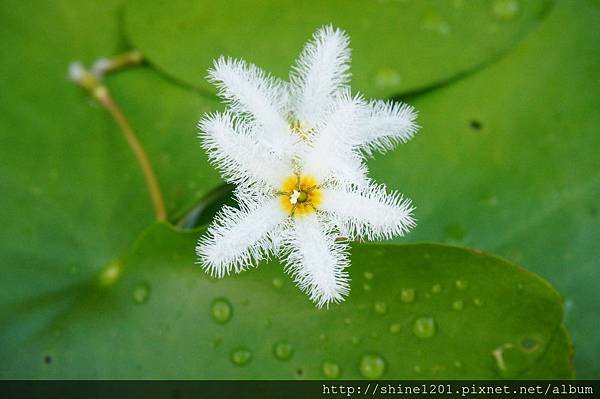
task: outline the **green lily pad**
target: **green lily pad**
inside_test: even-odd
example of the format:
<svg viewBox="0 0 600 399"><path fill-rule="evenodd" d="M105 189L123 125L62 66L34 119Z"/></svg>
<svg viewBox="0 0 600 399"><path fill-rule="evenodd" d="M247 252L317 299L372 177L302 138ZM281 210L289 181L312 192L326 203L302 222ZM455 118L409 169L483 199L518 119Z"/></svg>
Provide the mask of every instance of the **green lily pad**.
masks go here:
<svg viewBox="0 0 600 399"><path fill-rule="evenodd" d="M353 55L353 87L369 96L382 97L422 89L459 76L493 59L510 48L539 22L552 2L546 1L495 0L487 2L426 0L420 1L375 1L369 2L340 0L330 1L298 1L264 0L259 3L251 0L193 2L188 0L150 1L136 0L126 6L125 30L130 41L160 70L180 82L213 92L214 88L205 81L206 72L214 59L222 54L253 62L279 77L287 77L289 69L304 44L318 27L330 23L346 30L351 35Z"/></svg>
<svg viewBox="0 0 600 399"><path fill-rule="evenodd" d="M73 378L288 378L518 378L530 371L540 378L571 378L567 343L563 341L561 297L544 280L504 260L478 252L436 244L396 245L353 245L351 274L354 287L346 303L318 311L275 261L222 280L211 279L195 263L192 249L199 232L179 233L159 223L146 231L128 255L102 269L95 278L11 307L0 336L2 343L0 377ZM20 282L9 277L3 280L3 286ZM557 353L556 361L545 360Z"/></svg>
<svg viewBox="0 0 600 399"><path fill-rule="evenodd" d="M599 64L600 7L596 1L560 2L543 24L504 59L475 75L440 90L415 98L411 102L420 111L419 122L423 127L415 139L408 144L371 162L371 171L375 178L403 191L417 206L418 227L406 238L410 240L433 240L480 248L506 257L549 279L566 298L567 323L576 347L575 363L581 377L594 378L600 371L597 355L600 351L600 337L597 333L600 271L598 267L600 232L600 160L598 156L600 116L600 81Z"/></svg>

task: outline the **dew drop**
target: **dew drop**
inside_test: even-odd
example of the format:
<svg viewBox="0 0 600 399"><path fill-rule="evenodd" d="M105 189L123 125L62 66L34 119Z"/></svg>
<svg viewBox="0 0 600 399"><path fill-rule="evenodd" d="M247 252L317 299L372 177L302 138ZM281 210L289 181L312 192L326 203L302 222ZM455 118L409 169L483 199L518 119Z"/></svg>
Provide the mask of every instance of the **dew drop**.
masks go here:
<svg viewBox="0 0 600 399"><path fill-rule="evenodd" d="M405 303L411 303L415 300L416 294L414 289L411 288L401 289L401 301Z"/></svg>
<svg viewBox="0 0 600 399"><path fill-rule="evenodd" d="M402 80L401 76L395 69L388 67L384 67L379 70L375 76L375 85L379 87L386 88L395 88L400 86Z"/></svg>
<svg viewBox="0 0 600 399"><path fill-rule="evenodd" d="M134 289L132 295L133 300L137 304L143 304L147 302L149 300L151 292L151 288L149 284L145 282L138 284Z"/></svg>
<svg viewBox="0 0 600 399"><path fill-rule="evenodd" d="M373 273L369 271L365 271L363 274L364 278L367 280L372 280L374 276L374 274Z"/></svg>
<svg viewBox="0 0 600 399"><path fill-rule="evenodd" d="M440 15L436 14L428 14L422 19L421 23L423 28L428 31L443 35L447 35L451 32L451 28L447 21L444 20Z"/></svg>
<svg viewBox="0 0 600 399"><path fill-rule="evenodd" d="M422 371L422 369L420 365L416 365L413 367L413 371L418 374L420 374Z"/></svg>
<svg viewBox="0 0 600 399"><path fill-rule="evenodd" d="M272 283L275 288L282 288L283 286L283 280L281 278L275 277L277 278L273 278Z"/></svg>
<svg viewBox="0 0 600 399"><path fill-rule="evenodd" d="M480 298L475 298L474 297L473 302L477 307L482 307L484 305L484 301Z"/></svg>
<svg viewBox="0 0 600 399"><path fill-rule="evenodd" d="M453 311L454 310L459 311L463 310L464 306L464 304L463 300L455 300L452 304Z"/></svg>
<svg viewBox="0 0 600 399"><path fill-rule="evenodd" d="M507 21L513 19L517 14L519 10L519 3L515 0L495 0L492 6L492 10L494 15L497 19Z"/></svg>
<svg viewBox="0 0 600 399"><path fill-rule="evenodd" d="M457 290L463 291L467 290L469 285L468 286L468 281L460 279L455 281L455 286Z"/></svg>
<svg viewBox="0 0 600 399"><path fill-rule="evenodd" d="M232 306L228 300L224 298L217 298L212 302L211 307L211 316L216 322L220 324L224 324L228 322L231 318L233 314L233 310Z"/></svg>
<svg viewBox="0 0 600 399"><path fill-rule="evenodd" d="M454 365L457 369L461 369L462 367L462 363L460 361L456 360L454 361Z"/></svg>
<svg viewBox="0 0 600 399"><path fill-rule="evenodd" d="M431 289L432 293L437 294L441 292L441 286L440 284L437 284L433 285Z"/></svg>
<svg viewBox="0 0 600 399"><path fill-rule="evenodd" d="M360 343L360 341L361 341L359 337L355 336L354 335L351 339L352 344L356 345Z"/></svg>
<svg viewBox="0 0 600 399"><path fill-rule="evenodd" d="M347 318L344 319L344 324L349 325L353 322L352 321L351 319L347 317Z"/></svg>
<svg viewBox="0 0 600 399"><path fill-rule="evenodd" d="M321 333L319 337L320 340L324 342L327 341L328 338L326 334L322 333Z"/></svg>
<svg viewBox="0 0 600 399"><path fill-rule="evenodd" d="M325 361L322 365L322 372L325 378L330 379L335 379L339 377L341 373L341 371L340 366L336 363L332 361Z"/></svg>
<svg viewBox="0 0 600 399"><path fill-rule="evenodd" d="M363 285L363 290L366 291L370 291L371 289L371 285L366 283L364 284Z"/></svg>
<svg viewBox="0 0 600 399"><path fill-rule="evenodd" d="M122 269L122 265L120 261L113 261L104 267L100 274L99 279L99 284L105 286L109 286L113 284L117 281L120 276Z"/></svg>
<svg viewBox="0 0 600 399"><path fill-rule="evenodd" d="M384 359L380 356L376 354L366 354L362 356L360 361L359 368L360 373L364 378L371 379L377 379L382 377L385 372L386 368L386 363Z"/></svg>
<svg viewBox="0 0 600 399"><path fill-rule="evenodd" d="M289 360L292 357L294 350L291 344L282 341L275 344L273 348L273 353L277 359L285 361L285 360Z"/></svg>
<svg viewBox="0 0 600 399"><path fill-rule="evenodd" d="M434 336L436 329L435 322L433 318L429 317L422 317L417 319L414 323L413 328L413 333L419 338L424 339L428 339Z"/></svg>
<svg viewBox="0 0 600 399"><path fill-rule="evenodd" d="M531 338L527 337L521 340L520 344L522 349L527 352L532 352L538 349L539 345L537 341Z"/></svg>
<svg viewBox="0 0 600 399"><path fill-rule="evenodd" d="M385 302L381 301L377 301L374 305L374 309L377 314L383 315L387 313L387 305Z"/></svg>
<svg viewBox="0 0 600 399"><path fill-rule="evenodd" d="M394 323L390 325L389 328L390 333L394 334L398 334L401 330L401 324L399 323Z"/></svg>
<svg viewBox="0 0 600 399"><path fill-rule="evenodd" d="M235 365L239 366L243 366L249 363L252 359L252 353L248 348L244 347L239 347L231 352L231 360Z"/></svg>

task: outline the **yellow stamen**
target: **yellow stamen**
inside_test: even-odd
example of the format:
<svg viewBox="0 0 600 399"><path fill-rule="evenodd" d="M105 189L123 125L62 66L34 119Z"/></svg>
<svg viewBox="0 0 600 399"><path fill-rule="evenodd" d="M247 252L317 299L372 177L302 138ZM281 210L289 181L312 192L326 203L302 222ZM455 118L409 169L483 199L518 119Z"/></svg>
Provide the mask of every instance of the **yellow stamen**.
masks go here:
<svg viewBox="0 0 600 399"><path fill-rule="evenodd" d="M285 179L278 194L281 195L281 205L283 210L293 216L303 216L311 213L317 210L322 201L322 194L315 178L311 176L303 175L293 175Z"/></svg>
<svg viewBox="0 0 600 399"><path fill-rule="evenodd" d="M312 132L312 130L306 130L302 125L300 121L296 120L290 124L290 130L295 134L299 136L302 140L307 141L308 141L309 137L309 136Z"/></svg>

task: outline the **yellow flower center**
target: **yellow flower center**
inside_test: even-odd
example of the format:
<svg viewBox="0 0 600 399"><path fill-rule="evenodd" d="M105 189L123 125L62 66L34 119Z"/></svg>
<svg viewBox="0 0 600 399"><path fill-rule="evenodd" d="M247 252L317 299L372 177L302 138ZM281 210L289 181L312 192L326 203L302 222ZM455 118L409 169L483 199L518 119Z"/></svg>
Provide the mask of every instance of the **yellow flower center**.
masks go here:
<svg viewBox="0 0 600 399"><path fill-rule="evenodd" d="M322 200L322 194L315 178L311 176L303 175L293 175L285 179L281 189L278 193L281 197L281 206L284 211L292 216L303 216L316 211Z"/></svg>

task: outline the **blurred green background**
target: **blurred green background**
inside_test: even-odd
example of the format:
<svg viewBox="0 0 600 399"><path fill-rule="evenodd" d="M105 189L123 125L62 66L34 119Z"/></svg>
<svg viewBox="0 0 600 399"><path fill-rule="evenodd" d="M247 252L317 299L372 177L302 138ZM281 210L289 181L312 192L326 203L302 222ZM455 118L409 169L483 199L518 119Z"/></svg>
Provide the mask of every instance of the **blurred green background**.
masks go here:
<svg viewBox="0 0 600 399"><path fill-rule="evenodd" d="M3 44L0 65L0 192L2 196L0 242L0 378L544 378L573 376L570 342L562 318L575 346L574 363L578 378L599 378L600 335L596 330L600 300L600 156L600 2L593 0L529 0L231 1L4 1L0 6L0 39ZM469 248L477 251L438 245L354 245L352 291L347 303L317 311L275 262L217 282L206 277L194 262L193 246L203 228L191 232L156 223L141 173L117 126L102 107L67 78L69 63L80 59L85 65L136 48L145 56L145 64L108 75L105 82L146 149L162 187L171 225L199 204L210 209L221 180L198 145L195 124L203 113L222 108L204 77L214 58L221 54L243 58L282 78L314 30L329 22L347 31L351 37L353 88L371 98L392 98L408 102L418 110L421 130L413 141L369 162L372 177L414 200L419 225L402 243L427 241ZM517 267L514 263L541 276L555 287ZM508 261L481 254L479 250L502 256Z"/></svg>

